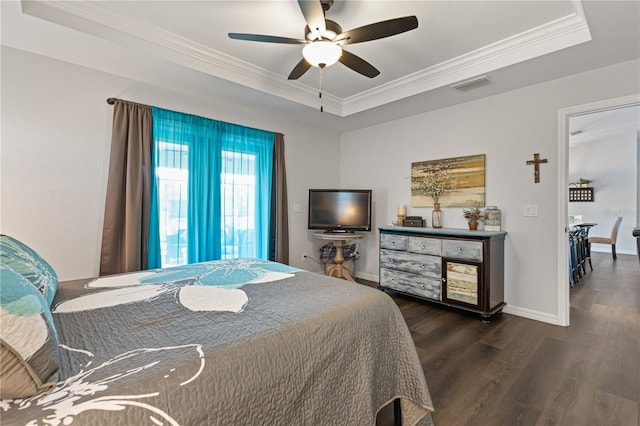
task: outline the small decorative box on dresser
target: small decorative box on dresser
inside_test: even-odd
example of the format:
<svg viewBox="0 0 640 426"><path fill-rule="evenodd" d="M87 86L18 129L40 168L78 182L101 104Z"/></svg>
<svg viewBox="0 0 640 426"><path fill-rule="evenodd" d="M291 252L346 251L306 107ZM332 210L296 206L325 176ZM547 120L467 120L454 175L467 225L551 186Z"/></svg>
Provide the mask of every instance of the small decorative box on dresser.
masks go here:
<svg viewBox="0 0 640 426"><path fill-rule="evenodd" d="M504 306L504 243L506 232L470 231L459 229L446 229L395 227L380 227L380 263L379 290L391 290L438 303L478 313L484 322L488 322L491 316L501 311Z"/></svg>

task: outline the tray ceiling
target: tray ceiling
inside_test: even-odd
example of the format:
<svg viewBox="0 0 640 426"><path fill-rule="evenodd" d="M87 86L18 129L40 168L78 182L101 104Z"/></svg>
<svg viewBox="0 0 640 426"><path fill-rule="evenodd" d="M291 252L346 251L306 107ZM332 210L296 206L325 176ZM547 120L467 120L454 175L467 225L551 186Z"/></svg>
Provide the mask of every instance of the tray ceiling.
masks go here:
<svg viewBox="0 0 640 426"><path fill-rule="evenodd" d="M336 1L325 16L337 22L346 30L379 21L409 15L417 15L419 26L416 30L386 38L348 46L347 50L367 60L382 72L372 79L359 75L339 63L325 69L323 79L324 111L337 118L354 117L353 127L379 120L375 114L361 114L377 110L380 118L423 110L415 101L418 97L440 103L427 108L450 104L538 82L543 78L566 75L616 60L638 58L638 43L618 47L618 55L603 50L612 37L631 38L638 33L637 2L523 1ZM20 15L32 17L28 25L38 25L33 19L69 29L78 34L113 45L137 60L168 64L165 72L182 69L187 80L191 75L208 76L214 81L230 83L239 98L257 92L285 101L289 111L292 103L317 110L320 69L313 68L297 81L287 80L287 76L301 58L301 46L251 42L228 39L227 32L242 32L303 38L305 22L296 1L50 1L19 1ZM5 30L7 10L10 18L18 9L3 2L3 44L43 54L61 47L43 45L43 40L28 40L29 34L18 36L18 24ZM596 57L574 62L571 55L577 49L587 52L590 46L598 49ZM456 90L451 87L486 76L486 83L467 91ZM67 60L89 66L93 59L86 56ZM108 71L124 74L126 66L112 64ZM606 22L611 16L625 20L626 29L620 29L622 23ZM549 70L550 59L555 58L559 69ZM73 53L58 52L58 56L70 57ZM607 26L619 33L610 35ZM96 64L105 59L95 56ZM598 37L607 38L598 44Z"/></svg>

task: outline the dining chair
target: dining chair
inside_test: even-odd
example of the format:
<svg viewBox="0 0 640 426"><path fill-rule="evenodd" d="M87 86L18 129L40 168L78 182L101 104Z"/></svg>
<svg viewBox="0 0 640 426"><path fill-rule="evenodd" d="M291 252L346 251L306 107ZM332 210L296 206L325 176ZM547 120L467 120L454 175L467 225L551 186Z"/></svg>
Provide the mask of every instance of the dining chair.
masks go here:
<svg viewBox="0 0 640 426"><path fill-rule="evenodd" d="M640 226L635 226L632 232L633 237L637 238L636 239L637 244L637 248L638 258L640 262Z"/></svg>
<svg viewBox="0 0 640 426"><path fill-rule="evenodd" d="M568 244L569 252L569 274L570 286L573 287L582 278L582 274L579 262L578 237L579 230L571 230L568 235L569 237Z"/></svg>
<svg viewBox="0 0 640 426"><path fill-rule="evenodd" d="M617 260L616 247L615 249L618 232L623 218L622 217L618 217L615 222L612 229L610 238L606 237L589 237L589 242L591 243L606 244L611 245L613 260Z"/></svg>

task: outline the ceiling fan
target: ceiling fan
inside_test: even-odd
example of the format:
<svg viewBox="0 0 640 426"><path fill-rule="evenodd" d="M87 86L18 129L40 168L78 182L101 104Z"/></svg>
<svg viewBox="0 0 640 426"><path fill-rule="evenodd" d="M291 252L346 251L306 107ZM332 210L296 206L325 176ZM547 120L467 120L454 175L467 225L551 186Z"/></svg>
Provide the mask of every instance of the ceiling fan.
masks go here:
<svg viewBox="0 0 640 426"><path fill-rule="evenodd" d="M333 0L298 0L299 6L307 24L305 28L305 39L299 39L266 35L238 33L228 33L229 37L233 39L272 43L305 45L302 52L303 57L290 73L287 79L292 80L300 78L312 66L316 66L322 69L333 64L338 61L354 71L370 78L375 77L381 73L372 65L358 56L343 49L342 46L384 38L398 34L417 28L418 24L416 16L401 17L374 23L343 32L341 27L335 22L325 18L325 14L333 4Z"/></svg>

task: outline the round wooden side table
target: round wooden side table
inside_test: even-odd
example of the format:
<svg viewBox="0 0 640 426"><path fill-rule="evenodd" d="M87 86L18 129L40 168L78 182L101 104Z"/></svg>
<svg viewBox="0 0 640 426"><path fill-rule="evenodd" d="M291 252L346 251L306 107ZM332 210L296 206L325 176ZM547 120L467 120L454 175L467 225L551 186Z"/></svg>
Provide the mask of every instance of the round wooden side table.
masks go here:
<svg viewBox="0 0 640 426"><path fill-rule="evenodd" d="M328 264L326 271L327 275L345 279L351 281L355 281L355 278L352 276L344 265L344 246L350 241L363 238L363 234L352 233L346 232L342 233L316 232L315 235L319 239L332 241L336 249L336 254L332 264Z"/></svg>

